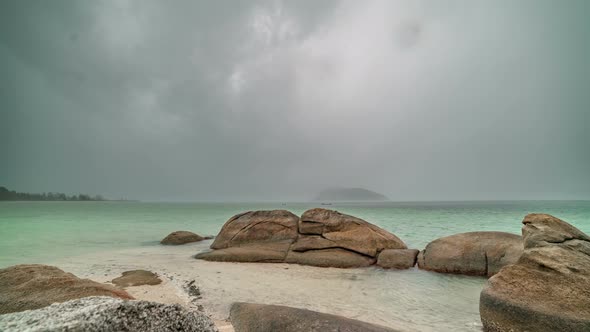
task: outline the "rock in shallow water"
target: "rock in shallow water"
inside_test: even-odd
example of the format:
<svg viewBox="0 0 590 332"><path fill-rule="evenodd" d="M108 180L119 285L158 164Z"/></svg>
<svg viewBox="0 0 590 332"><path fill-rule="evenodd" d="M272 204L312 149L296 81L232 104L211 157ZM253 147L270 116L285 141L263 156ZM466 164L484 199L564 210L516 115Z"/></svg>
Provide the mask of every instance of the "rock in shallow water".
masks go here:
<svg viewBox="0 0 590 332"><path fill-rule="evenodd" d="M81 279L70 273L66 273L55 266L35 265L18 265L6 268L0 270L0 314L8 313L41 308L56 302L61 302L91 296L108 296L126 299L133 299L128 293L121 289L87 279Z"/></svg>
<svg viewBox="0 0 590 332"><path fill-rule="evenodd" d="M180 245L189 243L202 241L208 237L203 237L199 235L192 232L186 231L176 231L171 233L163 239L160 243L164 245Z"/></svg>
<svg viewBox="0 0 590 332"><path fill-rule="evenodd" d="M178 331L211 332L217 331L212 321L202 313L189 311L178 305L170 305L144 301L127 301L106 297L88 297L52 305L41 309L3 315L0 315L0 331L9 332L25 331L32 332L60 331L77 332L110 332L127 331L131 332L166 331Z"/></svg>
<svg viewBox="0 0 590 332"><path fill-rule="evenodd" d="M283 210L246 212L235 216L226 222L211 247L214 251L197 254L195 258L213 261L256 262L282 262L325 267L337 267L342 268L363 267L375 264L377 254L385 249L403 249L407 246L394 235L361 219L331 210L315 208L307 211L299 218L290 212Z"/></svg>
<svg viewBox="0 0 590 332"><path fill-rule="evenodd" d="M277 332L275 331L287 332L395 332L395 330L382 326L372 324L335 315L322 313L309 310L277 305L267 305L248 303L234 303L231 308L230 313L230 319L236 332Z"/></svg>
<svg viewBox="0 0 590 332"><path fill-rule="evenodd" d="M522 237L512 233L484 231L480 232L474 232L462 233L440 238L429 243L424 250L419 253L417 261L419 268L436 272L486 276L492 276L505 266L516 262L522 253L523 248Z"/></svg>
<svg viewBox="0 0 590 332"><path fill-rule="evenodd" d="M415 266L419 250L415 249L386 249L381 252L378 257L377 265L383 268L408 269Z"/></svg>
<svg viewBox="0 0 590 332"><path fill-rule="evenodd" d="M547 214L530 214L523 219L524 252L516 263L505 267L488 281L480 295L480 314L485 331L504 332L533 331L537 332L564 331L590 331L590 237L564 221Z"/></svg>

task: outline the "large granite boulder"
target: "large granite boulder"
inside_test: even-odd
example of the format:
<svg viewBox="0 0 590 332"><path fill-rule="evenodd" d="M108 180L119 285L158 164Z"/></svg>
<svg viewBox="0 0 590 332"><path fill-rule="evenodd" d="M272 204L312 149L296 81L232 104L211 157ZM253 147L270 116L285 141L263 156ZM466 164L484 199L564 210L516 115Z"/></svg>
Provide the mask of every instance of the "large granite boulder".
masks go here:
<svg viewBox="0 0 590 332"><path fill-rule="evenodd" d="M120 287L140 286L145 285L158 285L163 281L156 274L150 271L142 270L133 270L131 271L126 271L122 273L122 276L116 278L111 281L114 284Z"/></svg>
<svg viewBox="0 0 590 332"><path fill-rule="evenodd" d="M309 310L277 305L267 305L247 303L234 303L230 310L230 320L236 332L273 332L277 331L286 332L383 332L395 332L395 330L382 326L351 319L335 315L311 311Z"/></svg>
<svg viewBox="0 0 590 332"><path fill-rule="evenodd" d="M8 314L0 316L0 331L9 332L25 331L32 332L43 332L47 331L60 332L112 332L127 331L131 332L162 331L216 332L217 330L212 321L202 313L194 311L189 311L176 304L172 305L143 301L127 301L106 297L89 297L51 305L40 309Z"/></svg>
<svg viewBox="0 0 590 332"><path fill-rule="evenodd" d="M180 245L190 243L197 242L208 239L192 232L186 231L175 231L166 236L160 243L164 245Z"/></svg>
<svg viewBox="0 0 590 332"><path fill-rule="evenodd" d="M332 210L316 208L304 212L299 221L299 231L302 235L294 244L294 251L301 251L332 248L340 248L371 257L376 257L379 252L385 249L407 249L405 243L396 236L380 228L361 219Z"/></svg>
<svg viewBox="0 0 590 332"><path fill-rule="evenodd" d="M390 269L390 268L397 269L408 269L414 267L416 263L419 250L415 249L387 249L380 252L377 261L377 265L383 268Z"/></svg>
<svg viewBox="0 0 590 332"><path fill-rule="evenodd" d="M92 281L88 279L81 279L70 273L67 273L56 267L44 265L17 265L0 270L0 314L8 313L41 308L56 302L64 302L69 300L92 296L108 296L126 299L133 299L127 292L116 287Z"/></svg>
<svg viewBox="0 0 590 332"><path fill-rule="evenodd" d="M419 268L437 272L484 276L492 276L505 266L516 262L522 253L523 247L521 236L503 232L468 232L440 238L431 242L419 253L417 261Z"/></svg>
<svg viewBox="0 0 590 332"><path fill-rule="evenodd" d="M590 331L590 237L566 222L547 214L530 214L523 219L524 252L516 263L505 267L488 281L480 295L480 312L485 331L503 332L508 331L534 331L539 332L562 331Z"/></svg>
<svg viewBox="0 0 590 332"><path fill-rule="evenodd" d="M273 242L285 240L290 240L292 243L297 237L297 225L299 218L291 212L284 210L273 210L269 211L251 211L235 215L226 222L210 247L213 249L221 249L238 246L244 244L250 244L254 242Z"/></svg>

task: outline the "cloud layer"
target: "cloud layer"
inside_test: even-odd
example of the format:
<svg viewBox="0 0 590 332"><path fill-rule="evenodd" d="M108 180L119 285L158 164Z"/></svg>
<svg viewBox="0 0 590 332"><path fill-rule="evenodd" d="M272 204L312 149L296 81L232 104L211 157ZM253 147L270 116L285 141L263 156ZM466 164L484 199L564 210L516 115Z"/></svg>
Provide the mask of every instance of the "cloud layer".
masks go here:
<svg viewBox="0 0 590 332"><path fill-rule="evenodd" d="M7 1L0 5L0 119L1 183L18 190L102 193L107 196L157 200L306 200L325 187L340 186L366 187L383 193L395 200L519 199L590 199L590 64L588 2L581 0L558 5L551 1L453 1L443 4L438 1L285 1L233 2L175 1L173 5L160 1Z"/></svg>

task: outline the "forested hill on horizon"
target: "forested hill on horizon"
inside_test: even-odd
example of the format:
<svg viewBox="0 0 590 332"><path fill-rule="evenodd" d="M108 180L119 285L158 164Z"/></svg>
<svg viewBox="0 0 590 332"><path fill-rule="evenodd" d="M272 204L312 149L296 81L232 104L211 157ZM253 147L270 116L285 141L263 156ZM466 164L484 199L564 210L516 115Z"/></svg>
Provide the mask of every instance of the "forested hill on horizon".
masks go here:
<svg viewBox="0 0 590 332"><path fill-rule="evenodd" d="M358 201L389 201L389 198L384 195L367 189L361 188L331 188L322 191L315 197L314 201L339 201L343 202L347 201L351 202Z"/></svg>
<svg viewBox="0 0 590 332"><path fill-rule="evenodd" d="M91 196L87 194L69 195L62 193L46 192L48 193L27 193L12 191L6 188L7 187L0 186L0 201L103 201L108 200L100 195Z"/></svg>

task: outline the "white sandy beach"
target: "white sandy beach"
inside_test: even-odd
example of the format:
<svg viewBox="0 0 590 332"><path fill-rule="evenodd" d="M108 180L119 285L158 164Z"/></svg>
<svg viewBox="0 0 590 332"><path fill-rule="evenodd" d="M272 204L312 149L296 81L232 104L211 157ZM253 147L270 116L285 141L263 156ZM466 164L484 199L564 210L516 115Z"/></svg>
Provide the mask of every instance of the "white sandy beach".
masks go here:
<svg viewBox="0 0 590 332"><path fill-rule="evenodd" d="M163 246L157 245L77 256L48 263L80 276L102 282L108 282L126 270L145 269L158 273L165 282L157 286L147 286L131 287L127 289L135 298L167 303L178 303L196 310L200 308L214 319L222 331L232 331L227 321L231 303L238 301L286 305L335 314L391 327L404 331L475 331L481 328L478 311L479 292L486 279L461 276L435 274L415 269L404 271L383 270L378 268L352 269L323 268L286 264L230 263L209 262L191 258L194 254L207 249L211 241L179 246ZM201 298L191 297L186 290L186 284L193 280L200 291Z"/></svg>

